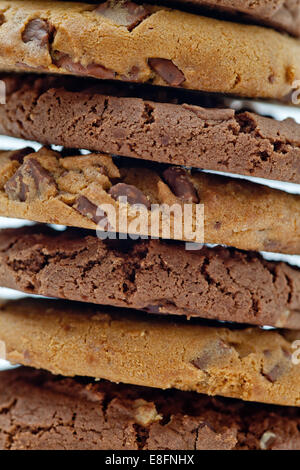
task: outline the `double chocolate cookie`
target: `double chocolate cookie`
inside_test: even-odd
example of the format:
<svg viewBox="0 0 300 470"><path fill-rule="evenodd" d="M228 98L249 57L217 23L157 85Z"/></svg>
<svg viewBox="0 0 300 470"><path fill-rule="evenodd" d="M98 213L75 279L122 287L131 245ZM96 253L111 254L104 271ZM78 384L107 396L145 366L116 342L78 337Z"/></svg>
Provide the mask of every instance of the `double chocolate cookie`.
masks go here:
<svg viewBox="0 0 300 470"><path fill-rule="evenodd" d="M102 79L115 79L123 81L140 82L214 92L237 94L241 96L281 99L290 93L294 82L300 78L300 45L298 40L273 30L257 26L232 23L158 6L147 5L143 6L128 2L93 4L46 1L0 1L1 20L0 35L1 66L3 70L46 72L90 76Z"/></svg>
<svg viewBox="0 0 300 470"><path fill-rule="evenodd" d="M300 411L296 408L265 406L218 398L211 398L190 392L164 391L141 387L118 385L103 381L97 382L76 379L66 379L30 369L21 368L0 373L0 450L49 450L53 449L66 450L199 450L300 450Z"/></svg>
<svg viewBox="0 0 300 470"><path fill-rule="evenodd" d="M0 231L0 285L28 293L135 309L143 310L153 314L169 314L251 324L300 329L300 270L285 263L266 262L258 253L249 253L223 247L207 248L190 251L185 250L184 244L156 240L146 241L100 241L93 232L69 229L63 233L43 226L35 226Z"/></svg>
<svg viewBox="0 0 300 470"><path fill-rule="evenodd" d="M280 121L249 112L237 112L224 106L221 97L194 96L158 89L155 94L152 89L118 86L101 82L81 80L68 77L63 79L52 76L0 75L6 86L6 104L0 106L0 132L6 135L38 141L46 145L58 144L68 148L86 148L92 151L97 151L158 162L266 178L277 180L300 183L300 125L291 119ZM187 99L195 104L186 104Z"/></svg>

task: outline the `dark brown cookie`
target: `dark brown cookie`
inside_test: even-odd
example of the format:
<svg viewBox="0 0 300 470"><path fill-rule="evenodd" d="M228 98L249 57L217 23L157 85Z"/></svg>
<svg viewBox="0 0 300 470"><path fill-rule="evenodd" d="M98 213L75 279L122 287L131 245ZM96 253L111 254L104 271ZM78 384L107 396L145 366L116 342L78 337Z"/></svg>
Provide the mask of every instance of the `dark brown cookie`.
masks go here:
<svg viewBox="0 0 300 470"><path fill-rule="evenodd" d="M0 132L7 135L38 141L47 145L54 144L77 148L81 148L154 161L279 180L300 183L300 125L289 119L281 122L249 112L237 113L230 109L206 108L189 104L174 104L166 101L174 96L164 96L161 91L157 98L158 102L132 96L132 91L129 87L120 89L101 85L96 88L79 92L66 89L74 87L83 89L87 83L64 79L24 77L16 86L16 76L1 76L6 83L8 91L6 105L0 106ZM127 98L119 94L128 94ZM188 99L184 95L181 100ZM136 94L142 93L136 90Z"/></svg>
<svg viewBox="0 0 300 470"><path fill-rule="evenodd" d="M164 391L140 387L117 385L104 381L98 382L66 379L30 369L21 368L0 373L0 449L23 450L51 449L70 450L76 449L137 450L278 450L300 450L300 408L267 406L256 404L248 404L235 400L208 397L190 392Z"/></svg>
<svg viewBox="0 0 300 470"><path fill-rule="evenodd" d="M173 87L243 96L251 98L268 98L281 100L291 92L294 82L300 79L300 46L297 39L270 28L240 23L241 10L249 13L250 5L255 5L252 17L275 17L274 9L282 7L282 0L270 0L271 8L266 8L266 1L246 2L246 6L240 1L220 1L219 6L231 5L231 11L239 11L236 22L225 21L225 15L215 18L192 13L190 8L186 12L159 5L141 5L132 1L117 2L112 0L96 4L68 2L42 1L16 0L0 2L0 45L2 70L20 72L35 71L47 73L65 74ZM299 4L290 0L283 8L283 13L299 15ZM207 5L216 3L202 1Z"/></svg>
<svg viewBox="0 0 300 470"><path fill-rule="evenodd" d="M300 329L300 270L283 263L268 262L256 253L248 253L221 247L213 248L204 247L198 251L186 251L183 243L167 243L157 240L137 242L103 242L91 233L69 229L63 233L39 226L25 228L2 230L0 234L0 285L29 293L94 303L141 309L154 314L171 314L190 317L199 317L217 320Z"/></svg>

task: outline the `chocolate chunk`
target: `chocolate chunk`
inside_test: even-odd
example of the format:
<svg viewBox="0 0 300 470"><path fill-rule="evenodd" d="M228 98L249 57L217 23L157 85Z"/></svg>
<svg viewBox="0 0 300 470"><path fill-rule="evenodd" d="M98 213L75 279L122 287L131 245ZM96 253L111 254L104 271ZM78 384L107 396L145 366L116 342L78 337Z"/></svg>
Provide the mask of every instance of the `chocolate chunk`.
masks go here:
<svg viewBox="0 0 300 470"><path fill-rule="evenodd" d="M32 158L28 159L27 159L25 163L23 163L23 172L25 168L28 173L33 179L35 183L37 189L41 189L43 185L56 185L55 181L53 177L38 161Z"/></svg>
<svg viewBox="0 0 300 470"><path fill-rule="evenodd" d="M185 77L181 70L170 60L161 58L149 58L148 63L153 70L171 86L179 86L185 81Z"/></svg>
<svg viewBox="0 0 300 470"><path fill-rule="evenodd" d="M135 186L123 183L118 183L110 188L109 193L113 199L117 200L121 197L127 197L127 201L130 205L139 204L143 205L149 210L151 206L150 202L143 192L136 187Z"/></svg>
<svg viewBox="0 0 300 470"><path fill-rule="evenodd" d="M29 192L29 187L24 182L22 173L18 170L13 177L10 178L7 182L4 187L4 189L10 200L16 200L21 202L25 202L27 195Z"/></svg>
<svg viewBox="0 0 300 470"><path fill-rule="evenodd" d="M115 78L115 72L105 67L98 64L89 64L84 71L83 75L90 75L97 78L104 79L111 79Z"/></svg>
<svg viewBox="0 0 300 470"><path fill-rule="evenodd" d="M278 363L280 364L277 364L271 369L267 372L263 372L263 375L272 383L276 382L287 370L287 366L282 363Z"/></svg>
<svg viewBox="0 0 300 470"><path fill-rule="evenodd" d="M269 75L268 79L271 84L275 83L276 79L276 77L274 73L273 73Z"/></svg>
<svg viewBox="0 0 300 470"><path fill-rule="evenodd" d="M5 23L6 19L5 21L5 15L2 13L0 13L0 26Z"/></svg>
<svg viewBox="0 0 300 470"><path fill-rule="evenodd" d="M55 33L55 28L49 24L46 20L43 20L38 18L29 21L26 25L24 30L22 34L22 39L25 44L32 41L38 42L41 47L48 45L53 41L54 31Z"/></svg>
<svg viewBox="0 0 300 470"><path fill-rule="evenodd" d="M104 219L107 218L107 214L88 199L84 196L80 195L77 199L75 204L73 207L80 213L84 216L85 216L97 224ZM102 229L106 230L108 226L102 228Z"/></svg>
<svg viewBox="0 0 300 470"><path fill-rule="evenodd" d="M277 363L267 370L264 367L262 373L266 379L273 383L286 373L287 373L292 363L291 360L291 356L290 352L285 349L281 348L282 352L282 359L277 362L279 363ZM271 358L273 356L272 355L271 351L266 350L265 349L264 354L267 358Z"/></svg>
<svg viewBox="0 0 300 470"><path fill-rule="evenodd" d="M26 148L19 149L11 153L10 158L10 160L14 161L18 161L21 165L22 164L25 156L31 153L34 153L34 149L30 147L24 147Z"/></svg>
<svg viewBox="0 0 300 470"><path fill-rule="evenodd" d="M130 1L120 2L108 1L104 3L99 5L94 11L120 25L127 27L128 30L131 31L139 24L148 16L149 16L150 12L146 7L142 5L138 5Z"/></svg>
<svg viewBox="0 0 300 470"><path fill-rule="evenodd" d="M53 53L52 58L53 62L56 66L60 68L64 68L70 72L75 74L91 76L102 79L113 79L115 76L115 72L99 64L93 64L95 63L90 64L85 67L78 62L74 62L69 55L57 51Z"/></svg>
<svg viewBox="0 0 300 470"><path fill-rule="evenodd" d="M190 362L196 367L201 370L205 370L216 363L221 364L223 360L227 361L227 359L231 357L234 352L234 349L223 341L218 339L211 344L204 348L200 355Z"/></svg>
<svg viewBox="0 0 300 470"><path fill-rule="evenodd" d="M6 183L4 187L6 193L10 199L17 200L22 202L31 200L37 198L37 197L42 198L49 196L53 196L57 193L57 189L55 181L51 174L36 160L32 158L28 158L17 171Z"/></svg>
<svg viewBox="0 0 300 470"><path fill-rule="evenodd" d="M199 203L199 198L197 194L196 190L192 183L188 177L187 172L183 168L175 167L170 167L163 171L163 177L165 181L176 196L185 202L190 203Z"/></svg>

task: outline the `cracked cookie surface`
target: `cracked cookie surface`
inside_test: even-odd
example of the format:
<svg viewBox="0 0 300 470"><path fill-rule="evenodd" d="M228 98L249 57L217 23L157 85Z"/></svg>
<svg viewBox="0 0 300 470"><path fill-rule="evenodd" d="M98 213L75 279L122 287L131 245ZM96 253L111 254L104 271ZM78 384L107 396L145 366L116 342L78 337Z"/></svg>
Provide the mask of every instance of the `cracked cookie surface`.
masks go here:
<svg viewBox="0 0 300 470"><path fill-rule="evenodd" d="M130 87L113 86L102 82L98 85L94 82L78 79L49 76L48 77L16 75L4 75L0 77L6 84L6 104L0 106L0 133L20 138L38 141L46 145L56 144L71 148L80 148L166 163L286 181L300 183L300 125L293 120L278 121L249 112L238 113L228 108L211 108L184 103L188 96L177 93L178 104L174 104L174 96L161 89L155 93ZM205 101L208 97L201 97Z"/></svg>
<svg viewBox="0 0 300 470"><path fill-rule="evenodd" d="M37 153L28 148L16 151L0 152L0 216L22 218L40 222L67 225L98 230L99 237L106 230L133 234L217 244L223 244L246 250L279 252L293 254L300 253L300 196L241 180L187 170L179 167L148 164L123 158L115 159L105 154L95 154L67 156L43 147ZM185 209L188 216L183 218ZM204 221L204 240L202 229Z"/></svg>
<svg viewBox="0 0 300 470"><path fill-rule="evenodd" d="M87 302L144 310L152 314L170 314L191 317L200 317L226 321L300 329L300 270L283 263L268 262L256 253L247 253L220 247L212 248L204 247L198 251L186 251L182 243L166 243L158 240L144 241L100 241L92 232L70 229L63 233L41 226L4 230L0 231L0 286L23 291L27 293Z"/></svg>
<svg viewBox="0 0 300 470"><path fill-rule="evenodd" d="M300 450L300 417L298 408L253 404L222 398L212 398L191 392L165 391L133 386L117 385L104 381L96 383L88 380L68 379L27 368L21 368L0 373L0 449L5 450L26 450L49 449L74 450L78 449L169 450L279 450Z"/></svg>
<svg viewBox="0 0 300 470"><path fill-rule="evenodd" d="M1 65L3 70L25 70L91 76L103 79L115 79L136 82L148 82L153 84L184 87L190 89L234 94L251 97L282 98L289 94L295 81L300 78L300 46L298 41L270 29L217 20L156 6L136 6L132 3L93 5L81 3L58 2L0 1L1 20L0 35Z"/></svg>
<svg viewBox="0 0 300 470"><path fill-rule="evenodd" d="M29 298L23 300L2 302L0 313L0 339L5 345L6 357L9 361L67 376L86 376L163 389L172 388L214 395L220 395L249 401L296 406L300 406L300 366L293 361L294 355L293 342L299 338L299 331L283 330L263 330L259 328L239 328L235 325L225 326L207 326L198 320L171 319L164 317L159 318L132 311L92 306L88 304Z"/></svg>

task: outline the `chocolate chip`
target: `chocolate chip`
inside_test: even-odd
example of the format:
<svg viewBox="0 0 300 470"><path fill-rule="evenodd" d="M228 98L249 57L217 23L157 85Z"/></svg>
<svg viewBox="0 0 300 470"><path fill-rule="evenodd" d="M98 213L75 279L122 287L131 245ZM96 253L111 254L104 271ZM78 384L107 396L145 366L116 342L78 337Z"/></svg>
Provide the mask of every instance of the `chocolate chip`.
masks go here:
<svg viewBox="0 0 300 470"><path fill-rule="evenodd" d="M153 70L171 86L179 86L185 81L185 77L181 70L170 60L161 58L149 58L148 63Z"/></svg>
<svg viewBox="0 0 300 470"><path fill-rule="evenodd" d="M143 205L149 210L151 206L150 202L143 192L136 187L135 186L123 183L118 183L110 188L109 193L113 199L117 200L121 197L127 197L127 201L130 205L139 204Z"/></svg>
<svg viewBox="0 0 300 470"><path fill-rule="evenodd" d="M23 172L25 167L26 168L27 168L28 173L33 179L35 183L36 188L39 190L41 189L43 185L56 185L54 178L51 175L38 161L32 158L31 159L27 159L25 163L23 163Z"/></svg>
<svg viewBox="0 0 300 470"><path fill-rule="evenodd" d="M233 348L220 339L219 339L214 342L203 349L200 355L195 358L191 363L196 367L201 370L206 370L210 366L216 363L220 363L223 360L227 361L227 360L234 352L234 348Z"/></svg>
<svg viewBox="0 0 300 470"><path fill-rule="evenodd" d="M175 167L170 167L163 171L163 177L165 181L176 196L185 202L192 203L199 203L199 198L197 194L196 190L192 183L188 177L187 172L183 168Z"/></svg>
<svg viewBox="0 0 300 470"><path fill-rule="evenodd" d="M99 64L94 64L94 63L84 66L78 62L74 62L69 55L62 53L58 51L55 51L52 56L53 64L60 68L63 68L74 74L82 75L91 76L102 79L113 79L115 76L115 72Z"/></svg>
<svg viewBox="0 0 300 470"><path fill-rule="evenodd" d="M3 13L0 13L0 26L2 26L5 22L6 21L5 16Z"/></svg>
<svg viewBox="0 0 300 470"><path fill-rule="evenodd" d="M273 73L269 75L268 79L271 84L273 84L275 82L276 78L275 74Z"/></svg>
<svg viewBox="0 0 300 470"><path fill-rule="evenodd" d="M264 373L264 375L270 382L274 383L278 378L281 374L281 369L279 364L278 364L272 368L268 373Z"/></svg>
<svg viewBox="0 0 300 470"><path fill-rule="evenodd" d="M267 372L263 372L263 375L272 383L276 382L276 380L277 380L286 372L287 368L283 363L279 363L277 364Z"/></svg>
<svg viewBox="0 0 300 470"><path fill-rule="evenodd" d="M269 367L268 363L263 366L262 374L266 379L272 383L276 382L281 376L288 372L292 364L291 359L291 353L285 348L281 348L281 357L277 361L270 366ZM267 349L263 351L265 357L269 360L271 360L273 355L271 350Z"/></svg>
<svg viewBox="0 0 300 470"><path fill-rule="evenodd" d="M138 5L130 1L120 2L108 1L104 3L99 5L94 11L118 24L127 27L128 30L131 31L139 24L148 16L149 16L150 12L146 7L142 5Z"/></svg>
<svg viewBox="0 0 300 470"><path fill-rule="evenodd" d="M80 195L77 199L75 204L73 207L80 213L91 220L96 224L97 224L104 219L107 218L107 214L88 199L84 196ZM102 228L105 230L108 228L104 227Z"/></svg>
<svg viewBox="0 0 300 470"><path fill-rule="evenodd" d="M54 31L55 33L55 28L49 24L46 20L43 20L38 18L29 21L26 25L24 30L22 34L22 39L25 44L32 41L38 42L41 47L48 45L53 41Z"/></svg>
<svg viewBox="0 0 300 470"><path fill-rule="evenodd" d="M21 165L22 164L25 156L31 153L34 153L34 149L30 147L26 147L21 149L16 150L10 154L10 160L14 161L18 161Z"/></svg>
<svg viewBox="0 0 300 470"><path fill-rule="evenodd" d="M86 68L86 73L84 70L84 75L89 75L97 78L104 79L111 79L115 78L115 72L105 67L98 64L89 64Z"/></svg>
<svg viewBox="0 0 300 470"><path fill-rule="evenodd" d="M24 182L22 173L18 170L13 177L10 178L4 186L4 189L10 200L16 200L21 202L25 202L27 195L29 192L29 187Z"/></svg>
<svg viewBox="0 0 300 470"><path fill-rule="evenodd" d="M50 173L36 160L32 158L28 158L11 178L7 182L4 187L6 193L10 199L17 200L22 202L34 199L38 197L54 196L57 192L57 187L54 179Z"/></svg>
<svg viewBox="0 0 300 470"><path fill-rule="evenodd" d="M279 362L269 370L265 371L264 369L262 373L265 378L272 383L276 382L280 377L287 373L290 367L289 361L286 357L286 359Z"/></svg>

